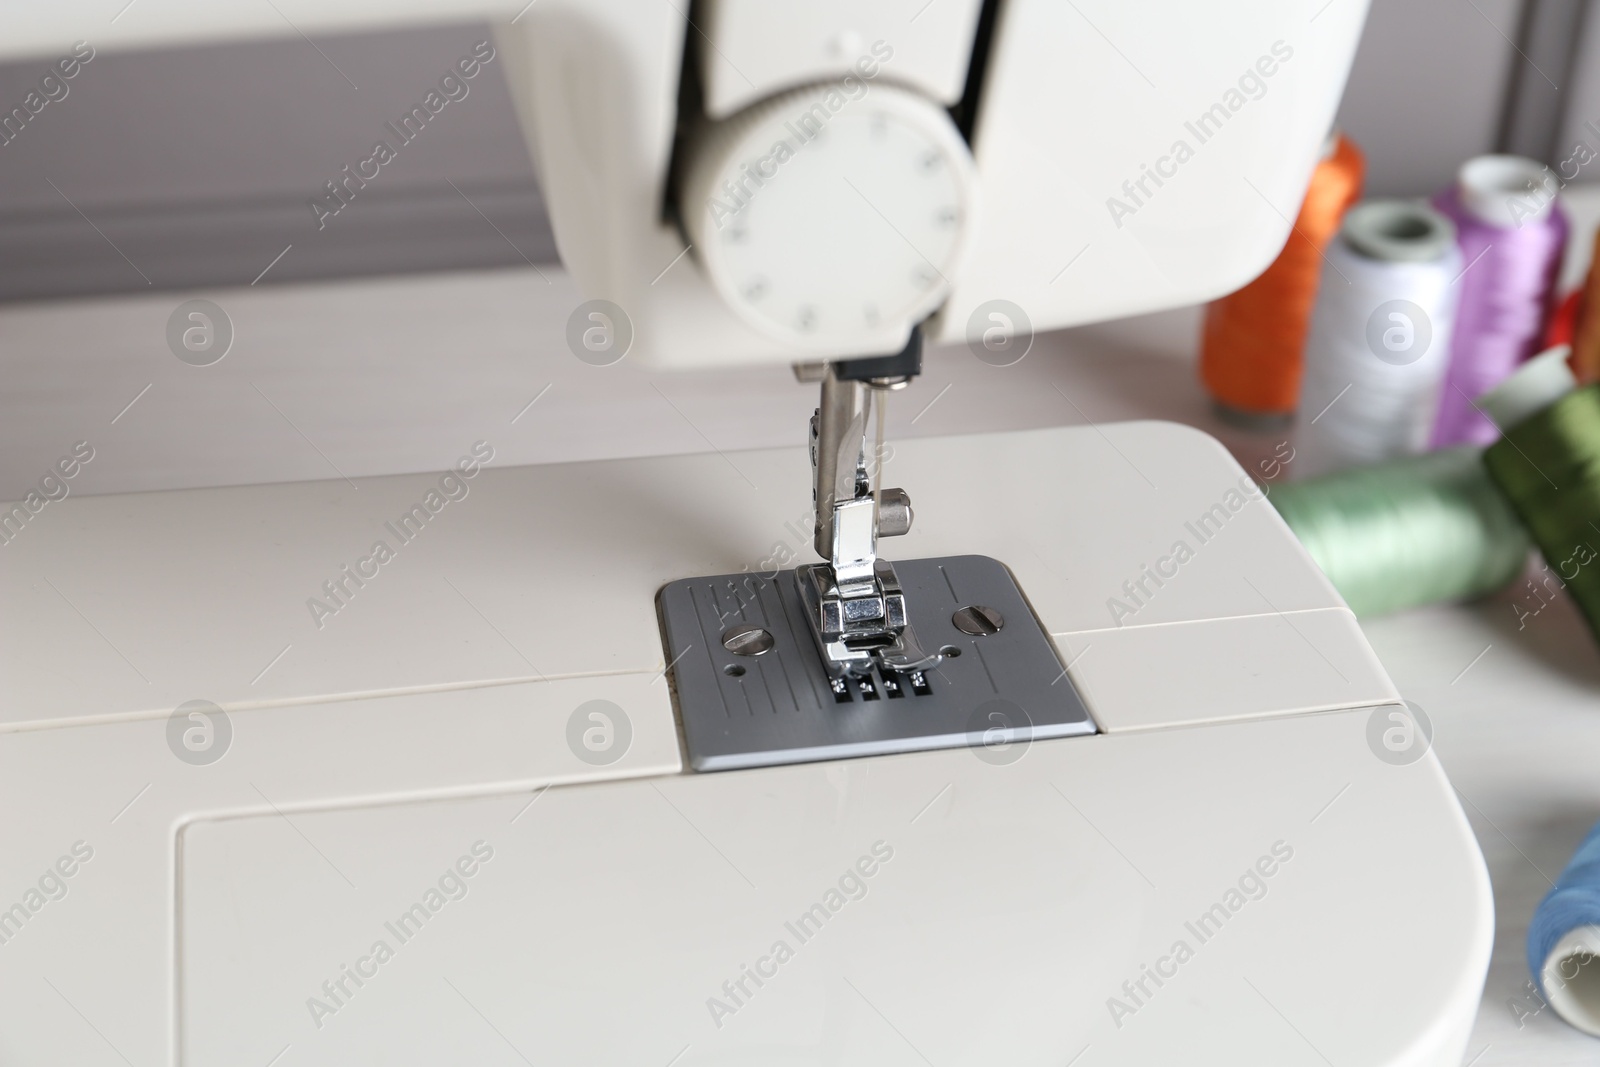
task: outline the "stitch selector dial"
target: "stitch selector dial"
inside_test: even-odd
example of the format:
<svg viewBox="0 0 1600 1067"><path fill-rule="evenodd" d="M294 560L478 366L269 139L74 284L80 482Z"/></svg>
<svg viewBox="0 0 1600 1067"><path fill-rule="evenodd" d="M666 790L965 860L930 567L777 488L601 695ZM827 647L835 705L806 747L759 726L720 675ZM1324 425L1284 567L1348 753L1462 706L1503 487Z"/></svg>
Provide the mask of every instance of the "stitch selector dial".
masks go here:
<svg viewBox="0 0 1600 1067"><path fill-rule="evenodd" d="M854 341L860 353L902 346L909 329L943 302L967 252L977 212L976 176L970 152L945 111L919 95L897 87L855 80L853 93L841 82L796 89L704 129L679 202L688 237L714 288L740 316L765 334L803 349L837 349Z"/></svg>

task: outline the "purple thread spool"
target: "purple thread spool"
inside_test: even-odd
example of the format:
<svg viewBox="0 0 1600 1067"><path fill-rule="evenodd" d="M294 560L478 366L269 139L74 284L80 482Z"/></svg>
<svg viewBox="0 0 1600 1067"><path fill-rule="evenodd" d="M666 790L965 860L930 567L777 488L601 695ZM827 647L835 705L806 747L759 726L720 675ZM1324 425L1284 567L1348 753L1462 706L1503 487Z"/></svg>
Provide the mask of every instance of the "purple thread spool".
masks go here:
<svg viewBox="0 0 1600 1067"><path fill-rule="evenodd" d="M1569 221L1556 199L1557 180L1544 165L1521 157L1491 154L1470 160L1459 170L1457 183L1434 197L1433 205L1455 222L1464 266L1449 364L1441 393L1430 448L1442 448L1467 443L1487 445L1499 438L1498 429L1473 403L1501 382L1542 347L1555 283L1569 231Z"/></svg>

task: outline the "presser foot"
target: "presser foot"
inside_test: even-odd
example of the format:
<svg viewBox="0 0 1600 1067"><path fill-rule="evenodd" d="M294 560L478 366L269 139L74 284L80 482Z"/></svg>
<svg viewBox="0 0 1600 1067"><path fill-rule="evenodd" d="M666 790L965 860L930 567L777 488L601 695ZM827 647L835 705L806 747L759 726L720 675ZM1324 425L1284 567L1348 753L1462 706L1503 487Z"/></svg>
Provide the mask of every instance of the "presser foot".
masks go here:
<svg viewBox="0 0 1600 1067"><path fill-rule="evenodd" d="M840 669L820 652L807 591L821 604L827 592L816 564L766 575L739 573L679 580L663 587L657 598L669 679L693 770L714 771L952 747L972 747L995 762L1020 758L1031 740L1095 733L1095 727L1048 637L1006 567L990 557L970 555L897 562L885 591L906 613L898 644L861 650L839 640L851 669ZM931 658L938 668L914 666Z"/></svg>
<svg viewBox="0 0 1600 1067"><path fill-rule="evenodd" d="M942 653L922 650L907 617L905 594L892 563L878 558L868 579L854 583L839 582L831 565L813 564L797 567L794 576L824 669L832 677L868 675L874 670L903 673L930 670L940 664Z"/></svg>

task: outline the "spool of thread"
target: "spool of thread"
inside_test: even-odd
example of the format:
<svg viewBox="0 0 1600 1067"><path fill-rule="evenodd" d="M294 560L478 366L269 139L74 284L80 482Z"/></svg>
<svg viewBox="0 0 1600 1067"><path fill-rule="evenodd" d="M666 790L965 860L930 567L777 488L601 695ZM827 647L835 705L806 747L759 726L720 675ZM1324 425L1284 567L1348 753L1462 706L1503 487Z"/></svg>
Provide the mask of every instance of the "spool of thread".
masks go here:
<svg viewBox="0 0 1600 1067"><path fill-rule="evenodd" d="M1456 287L1451 283L1461 271L1454 229L1449 219L1421 203L1389 200L1365 202L1348 212L1337 239L1330 244L1306 348L1305 377L1296 447L1301 475L1312 476L1345 467L1378 462L1421 451L1433 422L1435 402L1449 351L1449 335L1455 316Z"/></svg>
<svg viewBox="0 0 1600 1067"><path fill-rule="evenodd" d="M1356 615L1375 615L1440 602L1474 599L1508 584L1524 569L1531 545L1519 519L1485 471L1479 448L1468 446L1397 459L1380 465L1352 469L1274 488L1269 499Z"/></svg>
<svg viewBox="0 0 1600 1067"><path fill-rule="evenodd" d="M1557 302L1550 321L1542 348L1547 348L1557 345L1574 345L1577 326L1583 295L1582 289L1575 289Z"/></svg>
<svg viewBox="0 0 1600 1067"><path fill-rule="evenodd" d="M1349 207L1359 198L1364 172L1364 158L1354 142L1335 131L1315 169L1298 217L1282 251L1266 271L1241 289L1210 304L1205 313L1199 366L1201 378L1221 415L1233 423L1258 426L1285 423L1295 412L1300 393L1305 343L1322 269L1322 256Z"/></svg>
<svg viewBox="0 0 1600 1067"><path fill-rule="evenodd" d="M1587 278L1582 291L1573 342L1573 364L1579 380L1584 383L1600 381L1600 229L1596 230Z"/></svg>
<svg viewBox="0 0 1600 1067"><path fill-rule="evenodd" d="M1450 359L1431 439L1432 448L1466 443L1489 445L1499 436L1497 428L1473 404L1541 348L1570 224L1556 199L1557 180L1545 165L1518 156L1488 155L1471 160L1461 167L1456 184L1437 195L1432 204L1454 221L1465 271L1461 278L1457 317L1452 333Z"/></svg>
<svg viewBox="0 0 1600 1067"><path fill-rule="evenodd" d="M1596 638L1600 641L1600 383L1574 389L1565 345L1547 351L1525 365L1479 403L1502 428L1503 438L1484 452L1484 464L1522 520L1549 565L1566 585Z"/></svg>
<svg viewBox="0 0 1600 1067"><path fill-rule="evenodd" d="M1571 349L1568 345L1559 344L1550 347L1526 363L1497 387L1484 395L1478 404L1497 429L1514 427L1553 404L1578 386L1570 366Z"/></svg>
<svg viewBox="0 0 1600 1067"><path fill-rule="evenodd" d="M1592 829L1532 915L1525 944L1529 969L1544 1000L1567 1022L1588 1034L1600 1036L1600 824Z"/></svg>

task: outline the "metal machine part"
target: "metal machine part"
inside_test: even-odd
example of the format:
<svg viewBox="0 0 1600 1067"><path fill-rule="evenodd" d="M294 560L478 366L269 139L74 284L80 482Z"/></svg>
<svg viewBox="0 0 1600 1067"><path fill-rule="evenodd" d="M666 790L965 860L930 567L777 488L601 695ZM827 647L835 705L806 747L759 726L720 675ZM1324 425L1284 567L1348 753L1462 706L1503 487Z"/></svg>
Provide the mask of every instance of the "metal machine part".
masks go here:
<svg viewBox="0 0 1600 1067"><path fill-rule="evenodd" d="M913 517L909 496L902 488L882 489L884 403L888 391L904 385L920 368L920 333L914 330L905 350L894 356L828 364L820 371L821 401L811 421L811 454L814 470L815 550L828 562L803 566L796 571L800 595L825 669L831 676L866 675L875 669L895 672L927 670L939 665L940 653L923 651L908 620L904 594L892 563L878 557L878 538L908 533ZM877 444L869 453L866 432L876 410Z"/></svg>
<svg viewBox="0 0 1600 1067"><path fill-rule="evenodd" d="M736 655L750 657L760 656L771 650L775 642L769 631L757 625L745 625L735 627L724 632L722 636L723 647Z"/></svg>
<svg viewBox="0 0 1600 1067"><path fill-rule="evenodd" d="M838 582L827 564L804 565L794 572L801 600L823 666L831 676L869 675L874 671L902 672L930 670L941 663L941 651L926 652L918 643L907 608L907 598L895 569L887 560L876 560L870 580L850 585Z"/></svg>
<svg viewBox="0 0 1600 1067"><path fill-rule="evenodd" d="M1040 626L1008 570L993 558L973 555L900 562L895 594L909 626L938 647L943 661L937 671L887 669L872 659L861 673L834 674L819 659L810 633L807 568L779 573L773 580L746 573L680 580L662 588L658 600L672 682L692 768L709 771L963 746L994 763L1015 760L1030 740L1092 733L1096 730L1044 629ZM957 622L968 612L1004 619L991 633L965 634ZM771 650L756 657L739 651L752 633L767 634Z"/></svg>
<svg viewBox="0 0 1600 1067"><path fill-rule="evenodd" d="M994 608L984 605L971 605L958 609L952 616L952 622L959 631L972 636L984 636L996 633L1005 625L1003 615Z"/></svg>

